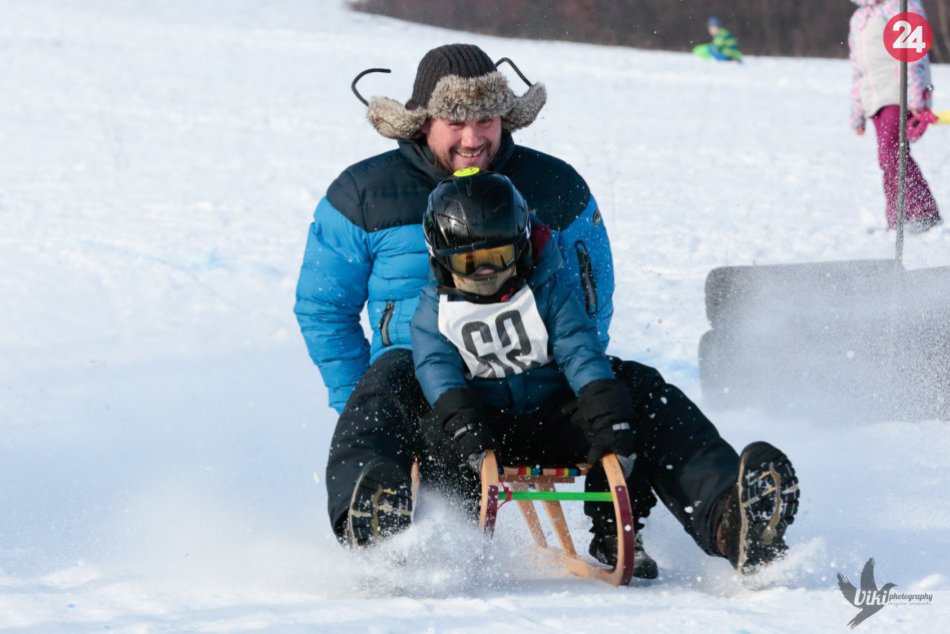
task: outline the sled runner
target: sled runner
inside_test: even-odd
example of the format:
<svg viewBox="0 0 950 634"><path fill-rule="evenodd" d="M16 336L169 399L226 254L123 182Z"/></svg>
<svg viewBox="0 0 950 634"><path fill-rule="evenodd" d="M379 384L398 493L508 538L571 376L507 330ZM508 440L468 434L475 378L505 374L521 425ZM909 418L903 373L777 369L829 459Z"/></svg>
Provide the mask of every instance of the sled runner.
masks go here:
<svg viewBox="0 0 950 634"><path fill-rule="evenodd" d="M502 505L513 500L517 502L537 546L544 549L575 575L597 579L615 586L629 584L634 569L634 525L626 483L617 456L611 452L600 459L607 477L609 492L574 492L556 491L555 484L574 483L576 478L586 475L589 465L583 464L564 468L508 467L499 468L494 452L488 451L482 464L481 479L482 488L479 527L489 535L493 534L498 511ZM561 500L612 503L614 508L618 540L617 565L612 569L579 557L573 543L561 505ZM548 544L535 505L535 500L542 503L561 548L557 549Z"/></svg>

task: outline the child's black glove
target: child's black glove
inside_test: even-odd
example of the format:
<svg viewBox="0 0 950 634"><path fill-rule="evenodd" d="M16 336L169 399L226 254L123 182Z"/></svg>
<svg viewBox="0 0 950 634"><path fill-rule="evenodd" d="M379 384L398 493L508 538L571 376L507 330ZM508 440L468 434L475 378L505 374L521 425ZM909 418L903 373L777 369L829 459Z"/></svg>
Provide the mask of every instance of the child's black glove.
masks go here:
<svg viewBox="0 0 950 634"><path fill-rule="evenodd" d="M493 431L483 423L487 418L478 402L467 388L453 388L444 393L435 404L434 411L441 428L452 440L461 464L467 465L479 472L485 451L495 448L496 440Z"/></svg>
<svg viewBox="0 0 950 634"><path fill-rule="evenodd" d="M625 385L619 379L599 379L586 385L578 394L578 409L587 426L587 431L591 444L587 459L590 464L595 464L605 453L612 452L617 454L626 475L631 471L637 448L637 443L633 421L635 420L632 401Z"/></svg>
<svg viewBox="0 0 950 634"><path fill-rule="evenodd" d="M593 437L587 459L589 464L596 464L607 452L614 452L618 457L625 476L629 476L636 456L636 437L632 429L632 425L627 422L619 422L606 425L594 431Z"/></svg>

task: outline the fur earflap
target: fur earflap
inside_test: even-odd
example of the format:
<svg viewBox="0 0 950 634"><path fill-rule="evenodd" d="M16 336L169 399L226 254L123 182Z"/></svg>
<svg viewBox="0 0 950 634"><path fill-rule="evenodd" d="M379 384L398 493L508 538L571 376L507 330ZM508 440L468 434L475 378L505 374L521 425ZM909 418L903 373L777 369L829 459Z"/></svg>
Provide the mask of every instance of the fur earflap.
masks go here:
<svg viewBox="0 0 950 634"><path fill-rule="evenodd" d="M376 130L385 137L397 140L409 140L416 136L429 115L422 107L409 111L400 103L393 99L386 97L372 97L369 101L367 117Z"/></svg>
<svg viewBox="0 0 950 634"><path fill-rule="evenodd" d="M370 99L367 117L377 131L388 138L399 140L410 140L417 136L421 127L429 116L460 121L489 117L501 116L505 130L512 131L525 127L534 121L546 101L546 91L542 83L533 85L520 97L514 95L503 75L498 70L477 77L465 78L455 75L448 75L441 78L436 85L425 108L409 109L391 98L377 97Z"/></svg>
<svg viewBox="0 0 950 634"><path fill-rule="evenodd" d="M503 125L506 130L513 131L526 127L533 123L546 101L547 96L545 86L539 82L531 86L521 97L517 97L513 107L503 118Z"/></svg>

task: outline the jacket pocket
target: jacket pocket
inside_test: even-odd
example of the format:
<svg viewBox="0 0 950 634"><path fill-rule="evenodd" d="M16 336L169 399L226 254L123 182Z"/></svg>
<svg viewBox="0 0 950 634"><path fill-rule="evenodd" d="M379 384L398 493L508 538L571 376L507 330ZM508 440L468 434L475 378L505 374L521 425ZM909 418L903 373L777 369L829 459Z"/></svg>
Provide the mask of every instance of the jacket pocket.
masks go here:
<svg viewBox="0 0 950 634"><path fill-rule="evenodd" d="M595 278L592 263L586 245L582 240L577 240L574 245L578 261L580 278L585 300L585 308L588 315L592 316L596 314L598 309L598 298Z"/></svg>
<svg viewBox="0 0 950 634"><path fill-rule="evenodd" d="M379 328L381 336L381 340L384 347L392 345L389 329L390 322L395 308L395 300L390 300L386 302L379 324Z"/></svg>

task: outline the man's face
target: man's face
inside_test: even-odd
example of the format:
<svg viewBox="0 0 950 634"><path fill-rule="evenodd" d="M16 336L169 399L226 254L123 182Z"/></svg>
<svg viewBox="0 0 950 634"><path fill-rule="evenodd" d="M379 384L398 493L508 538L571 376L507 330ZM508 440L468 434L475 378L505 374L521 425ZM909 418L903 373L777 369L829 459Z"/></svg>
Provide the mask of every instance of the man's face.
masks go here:
<svg viewBox="0 0 950 634"><path fill-rule="evenodd" d="M482 170L487 170L499 149L502 130L501 117L488 117L479 119L460 121L436 118L430 118L421 129L427 138L427 144L441 167L451 172L468 167L477 167Z"/></svg>

